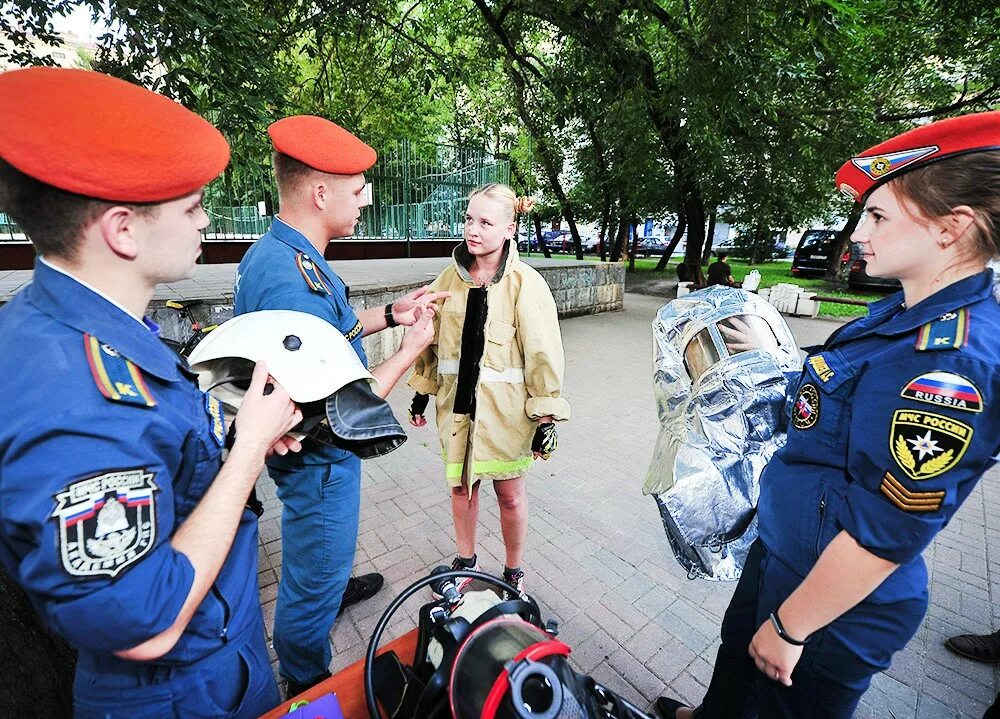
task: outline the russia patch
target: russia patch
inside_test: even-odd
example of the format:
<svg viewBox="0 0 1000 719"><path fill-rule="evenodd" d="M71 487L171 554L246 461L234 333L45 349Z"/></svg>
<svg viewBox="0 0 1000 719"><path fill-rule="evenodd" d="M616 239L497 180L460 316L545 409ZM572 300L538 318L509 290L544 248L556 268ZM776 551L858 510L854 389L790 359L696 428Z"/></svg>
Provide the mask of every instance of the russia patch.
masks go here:
<svg viewBox="0 0 1000 719"><path fill-rule="evenodd" d="M900 396L913 400L978 413L982 412L983 402L981 393L971 381L957 374L941 371L936 371L923 374L910 380L903 388Z"/></svg>
<svg viewBox="0 0 1000 719"><path fill-rule="evenodd" d="M69 575L85 577L104 575L114 577L149 552L153 546L156 535L156 520L154 494L158 489L154 481L155 474L143 468L113 471L74 482L55 496L57 505L51 517L58 519L61 562L64 569Z"/></svg>
<svg viewBox="0 0 1000 719"><path fill-rule="evenodd" d="M852 158L851 162L871 179L875 180L891 172L918 161L939 151L939 146L928 146L904 151L873 156Z"/></svg>

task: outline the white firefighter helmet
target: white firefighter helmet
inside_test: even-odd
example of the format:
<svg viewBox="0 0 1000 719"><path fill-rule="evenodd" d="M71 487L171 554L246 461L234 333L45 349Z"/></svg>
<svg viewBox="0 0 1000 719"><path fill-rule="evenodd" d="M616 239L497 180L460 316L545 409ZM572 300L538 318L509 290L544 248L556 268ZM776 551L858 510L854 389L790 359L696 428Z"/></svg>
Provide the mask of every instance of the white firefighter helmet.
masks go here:
<svg viewBox="0 0 1000 719"><path fill-rule="evenodd" d="M312 314L283 310L267 310L240 315L222 324L200 342L189 357L190 368L198 374L200 389L212 393L232 413L239 409L256 362L264 362L270 374L299 406L305 416L302 424L296 428L297 436L307 436L319 442L344 448L362 457L373 457L390 451L405 441L406 436L387 403L372 392L378 383L361 361L351 344L335 326Z"/></svg>

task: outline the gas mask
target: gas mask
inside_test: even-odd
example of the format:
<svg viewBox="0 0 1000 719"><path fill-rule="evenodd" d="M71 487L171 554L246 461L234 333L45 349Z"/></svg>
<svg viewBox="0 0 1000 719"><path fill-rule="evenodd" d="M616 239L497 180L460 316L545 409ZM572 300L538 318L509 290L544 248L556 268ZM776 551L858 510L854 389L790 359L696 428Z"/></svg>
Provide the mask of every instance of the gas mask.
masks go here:
<svg viewBox="0 0 1000 719"><path fill-rule="evenodd" d="M654 353L654 389L661 428L643 490L655 497L672 551L689 576L723 581L738 579L750 545L757 535L755 518L761 472L775 451L785 443L780 425L788 382L799 375L802 364L797 344L779 312L761 298L743 290L715 286L683 296L662 307L653 323Z"/></svg>
<svg viewBox="0 0 1000 719"><path fill-rule="evenodd" d="M387 403L371 390L378 383L364 366L346 338L330 323L307 313L279 310L269 310L244 314L225 322L198 344L188 360L198 376L201 389L215 396L231 416L238 410L249 384L255 363L265 361L269 373L285 390L302 411L303 420L290 434L300 440L306 438L350 451L363 459L378 456L393 450L405 441L406 436Z"/></svg>

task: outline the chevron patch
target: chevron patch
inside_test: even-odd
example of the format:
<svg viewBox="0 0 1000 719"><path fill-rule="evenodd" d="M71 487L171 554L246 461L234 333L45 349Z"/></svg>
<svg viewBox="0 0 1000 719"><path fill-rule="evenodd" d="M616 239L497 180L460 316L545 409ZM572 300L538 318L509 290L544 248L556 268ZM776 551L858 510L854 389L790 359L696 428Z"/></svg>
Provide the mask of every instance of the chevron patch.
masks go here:
<svg viewBox="0 0 1000 719"><path fill-rule="evenodd" d="M879 489L883 495L899 508L908 512L930 512L939 510L946 493L944 490L934 491L914 491L908 489L888 471L886 471Z"/></svg>

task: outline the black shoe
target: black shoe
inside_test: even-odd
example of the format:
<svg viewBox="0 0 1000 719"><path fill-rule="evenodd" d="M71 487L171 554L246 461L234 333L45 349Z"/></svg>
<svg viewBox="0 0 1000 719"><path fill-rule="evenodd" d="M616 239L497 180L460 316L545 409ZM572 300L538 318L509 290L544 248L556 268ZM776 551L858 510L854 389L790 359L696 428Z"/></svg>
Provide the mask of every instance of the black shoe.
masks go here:
<svg viewBox="0 0 1000 719"><path fill-rule="evenodd" d="M964 657L986 663L994 663L1000 661L1000 632L992 634L982 635L966 634L950 638L945 641L945 646L952 651Z"/></svg>
<svg viewBox="0 0 1000 719"><path fill-rule="evenodd" d="M301 683L295 682L286 678L286 699L291 699L305 692L325 680L331 677L330 672L326 672L305 683Z"/></svg>
<svg viewBox="0 0 1000 719"><path fill-rule="evenodd" d="M350 578L344 592L338 613L339 617L347 607L370 598L376 594L382 587L384 583L384 579L382 575L378 573L372 573Z"/></svg>
<svg viewBox="0 0 1000 719"><path fill-rule="evenodd" d="M656 708L658 712L663 719L676 719L676 714L678 709L689 706L675 699L667 697L659 697L656 702Z"/></svg>

